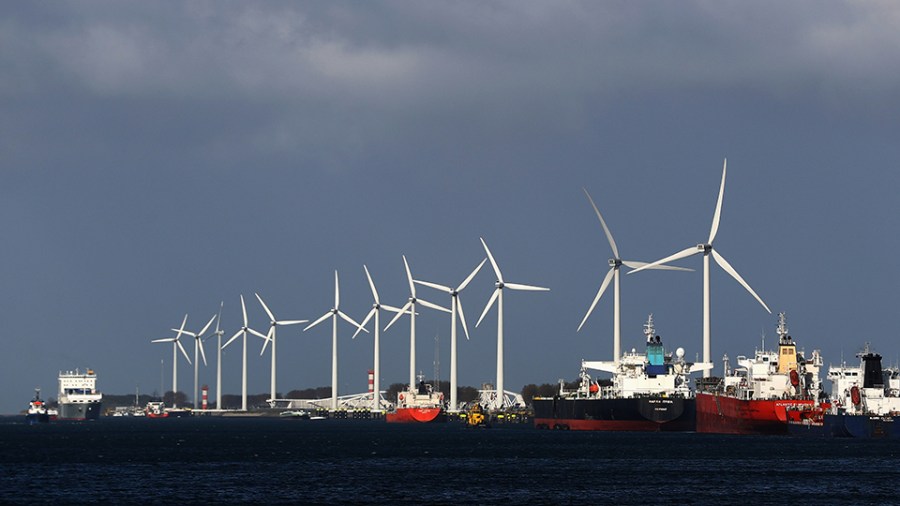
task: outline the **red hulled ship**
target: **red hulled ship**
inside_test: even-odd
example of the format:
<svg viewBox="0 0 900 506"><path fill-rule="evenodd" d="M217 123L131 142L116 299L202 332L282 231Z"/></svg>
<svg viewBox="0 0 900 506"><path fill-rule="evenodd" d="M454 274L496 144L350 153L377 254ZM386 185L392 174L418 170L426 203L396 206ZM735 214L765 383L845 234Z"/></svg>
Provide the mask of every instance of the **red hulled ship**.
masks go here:
<svg viewBox="0 0 900 506"><path fill-rule="evenodd" d="M432 385L426 384L420 374L418 385L414 388L410 388L399 393L396 408L385 413L385 418L388 423L421 423L446 422L446 416L443 405L444 401L442 392L433 392Z"/></svg>

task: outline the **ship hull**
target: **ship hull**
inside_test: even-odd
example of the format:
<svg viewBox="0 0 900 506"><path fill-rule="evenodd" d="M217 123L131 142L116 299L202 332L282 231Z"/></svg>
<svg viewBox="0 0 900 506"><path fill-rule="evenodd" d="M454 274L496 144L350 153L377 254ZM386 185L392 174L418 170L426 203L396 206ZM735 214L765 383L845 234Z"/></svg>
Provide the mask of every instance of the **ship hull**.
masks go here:
<svg viewBox="0 0 900 506"><path fill-rule="evenodd" d="M101 410L101 402L70 403L62 402L59 405L59 409L58 420L94 420L99 418Z"/></svg>
<svg viewBox="0 0 900 506"><path fill-rule="evenodd" d="M536 428L549 429L595 431L640 431L651 432L674 431L695 431L696 412L694 399L650 397L644 398L610 399L562 398L534 399L534 410L534 424Z"/></svg>
<svg viewBox="0 0 900 506"><path fill-rule="evenodd" d="M697 422L696 427L697 432L704 433L733 434L770 434L779 435L788 434L787 409L813 409L817 403L813 400L780 399L762 400L744 400L722 395L701 392L696 395Z"/></svg>
<svg viewBox="0 0 900 506"><path fill-rule="evenodd" d="M890 416L862 415L834 414L825 414L820 423L803 425L793 424L789 427L791 435L833 438L860 438L864 439L893 438L900 438L900 421L898 417Z"/></svg>
<svg viewBox="0 0 900 506"><path fill-rule="evenodd" d="M435 408L399 408L394 412L389 412L385 414L385 420L389 423L435 423L446 422L446 415L442 408L437 407Z"/></svg>

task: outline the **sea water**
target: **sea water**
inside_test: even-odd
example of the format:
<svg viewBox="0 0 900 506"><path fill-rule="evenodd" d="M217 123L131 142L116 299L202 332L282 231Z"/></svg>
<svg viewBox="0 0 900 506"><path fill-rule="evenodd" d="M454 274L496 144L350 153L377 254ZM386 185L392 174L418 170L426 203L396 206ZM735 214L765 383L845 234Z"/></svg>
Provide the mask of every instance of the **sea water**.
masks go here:
<svg viewBox="0 0 900 506"><path fill-rule="evenodd" d="M381 421L198 417L183 419L106 418L95 421L26 425L22 417L0 419L0 503L79 503L99 501L118 503L227 503L552 504L900 504L900 440L802 439L780 436L727 436L685 433L621 433L544 431L517 425L472 430L460 424L395 425Z"/></svg>

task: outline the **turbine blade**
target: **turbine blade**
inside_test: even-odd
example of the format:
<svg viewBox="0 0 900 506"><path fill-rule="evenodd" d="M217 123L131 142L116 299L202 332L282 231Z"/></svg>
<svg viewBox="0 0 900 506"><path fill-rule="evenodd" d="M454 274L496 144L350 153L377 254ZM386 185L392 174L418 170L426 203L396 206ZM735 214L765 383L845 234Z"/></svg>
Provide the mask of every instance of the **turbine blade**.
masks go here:
<svg viewBox="0 0 900 506"><path fill-rule="evenodd" d="M222 347L223 350L228 346L239 336L244 332L243 329L242 330L238 330Z"/></svg>
<svg viewBox="0 0 900 506"><path fill-rule="evenodd" d="M697 246L692 246L674 254L630 271L626 274L631 274L645 270L654 268L657 266L681 259L698 253L702 253L703 249L698 249Z"/></svg>
<svg viewBox="0 0 900 506"><path fill-rule="evenodd" d="M335 270L335 298L334 307L335 309L339 308L339 303L340 299L339 294L339 289L338 272L339 271Z"/></svg>
<svg viewBox="0 0 900 506"><path fill-rule="evenodd" d="M416 302L426 307L444 312L450 313L450 310L438 305L422 299L417 299Z"/></svg>
<svg viewBox="0 0 900 506"><path fill-rule="evenodd" d="M503 285L505 288L509 288L513 290L536 291L549 291L549 288L540 287L529 285L520 284L512 283L507 283Z"/></svg>
<svg viewBox="0 0 900 506"><path fill-rule="evenodd" d="M263 300L259 295L258 293L254 293L265 311L270 318L271 321L275 321L276 319L273 314Z"/></svg>
<svg viewBox="0 0 900 506"><path fill-rule="evenodd" d="M482 237L480 239L487 254L491 264L494 270L499 282L503 283L502 275L499 268L488 247L486 243Z"/></svg>
<svg viewBox="0 0 900 506"><path fill-rule="evenodd" d="M385 331L389 329L404 313L405 315L407 311L411 306L411 302L408 302L406 305L405 304L384 329Z"/></svg>
<svg viewBox="0 0 900 506"><path fill-rule="evenodd" d="M727 157L723 163L723 172L715 211L709 237L707 244L712 244L719 227L724 192L727 164Z"/></svg>
<svg viewBox="0 0 900 506"><path fill-rule="evenodd" d="M309 320L284 320L282 321L278 321L277 320L276 325L283 326L300 324L309 322Z"/></svg>
<svg viewBox="0 0 900 506"><path fill-rule="evenodd" d="M610 245L615 258L619 258L619 254L617 246L609 229L598 208L591 197L587 190L584 188L582 189L589 200L601 224Z"/></svg>
<svg viewBox="0 0 900 506"><path fill-rule="evenodd" d="M404 312L403 311L403 309L392 306L386 305L380 305L380 308L396 313Z"/></svg>
<svg viewBox="0 0 900 506"><path fill-rule="evenodd" d="M264 353L268 345L271 340L272 327L270 327L270 329L268 333L265 337L265 341L261 351L260 355L261 357Z"/></svg>
<svg viewBox="0 0 900 506"><path fill-rule="evenodd" d="M184 331L184 329L186 325L186 321L188 317L187 313L184 317L183 321L180 328L177 332L177 334L175 338L176 340L180 338L181 335Z"/></svg>
<svg viewBox="0 0 900 506"><path fill-rule="evenodd" d="M214 320L215 320L217 315L214 314L207 323L202 329L195 337L202 337L209 328Z"/></svg>
<svg viewBox="0 0 900 506"><path fill-rule="evenodd" d="M446 286L426 281L418 280L414 280L414 284L415 283L432 288L436 290L443 291L450 293L453 292L451 288Z"/></svg>
<svg viewBox="0 0 900 506"><path fill-rule="evenodd" d="M605 291L614 275L616 267L612 267L608 272L603 281L597 293L585 315L583 319L579 325L576 332L580 331L581 329L592 312Z"/></svg>
<svg viewBox="0 0 900 506"><path fill-rule="evenodd" d="M189 363L190 364L192 363L185 349L181 343L180 340L175 340L175 343Z"/></svg>
<svg viewBox="0 0 900 506"><path fill-rule="evenodd" d="M360 325L356 332L353 334L352 339L354 339L364 328L373 316L378 309L373 307L367 315L366 317Z"/></svg>
<svg viewBox="0 0 900 506"><path fill-rule="evenodd" d="M304 332L310 329L326 320L328 317L333 315L333 311L328 311L323 315L315 321L303 329Z"/></svg>
<svg viewBox="0 0 900 506"><path fill-rule="evenodd" d="M371 276L365 264L364 263L364 268L368 281L370 287L373 295L374 300L376 304L380 304L378 294Z"/></svg>
<svg viewBox="0 0 900 506"><path fill-rule="evenodd" d="M218 334L220 331L221 314L223 309L224 303L224 301L220 301L220 310L217 316L216 323L216 329L215 333Z"/></svg>
<svg viewBox="0 0 900 506"><path fill-rule="evenodd" d="M461 300L457 294L457 310L459 317L461 323L467 340L470 339L465 319L464 312L462 307Z"/></svg>
<svg viewBox="0 0 900 506"><path fill-rule="evenodd" d="M163 338L159 339L156 339L151 341L151 343L169 342L173 342L176 341L176 338Z"/></svg>
<svg viewBox="0 0 900 506"><path fill-rule="evenodd" d="M338 310L337 314L343 319L347 322L361 329L368 334L368 330L362 328L362 325L354 320L349 316L343 312Z"/></svg>
<svg viewBox="0 0 900 506"><path fill-rule="evenodd" d="M411 294L414 299L416 295L415 287L409 266L405 255L402 256L407 276Z"/></svg>
<svg viewBox="0 0 900 506"><path fill-rule="evenodd" d="M241 293L240 300L241 298L241 303L243 318L244 327L248 326L248 320L245 302L244 301L243 295Z"/></svg>
<svg viewBox="0 0 900 506"><path fill-rule="evenodd" d="M207 364L207 360L206 360L204 348L202 340L198 340L199 348L201 357L203 361L204 366L208 365Z"/></svg>
<svg viewBox="0 0 900 506"><path fill-rule="evenodd" d="M197 337L197 334L193 333L193 332L182 330L172 328L171 330L174 332L180 332L180 334L186 335L192 337Z"/></svg>
<svg viewBox="0 0 900 506"><path fill-rule="evenodd" d="M767 312L771 314L771 311L763 301L749 285L726 260L713 249L712 252L713 257L718 264L736 280L765 308Z"/></svg>
<svg viewBox="0 0 900 506"><path fill-rule="evenodd" d="M686 271L693 272L694 269L675 266L665 265L655 265L657 266L648 267L648 269L659 270ZM632 261L622 261L622 264L628 267L633 269L637 269L651 264L646 262Z"/></svg>
<svg viewBox="0 0 900 506"><path fill-rule="evenodd" d="M497 299L500 292L500 288L494 289L494 291L483 311L475 326L477 328L493 304Z"/></svg>
<svg viewBox="0 0 900 506"><path fill-rule="evenodd" d="M456 289L457 292L461 292L471 281L480 270L484 264L488 260L485 257L480 263L469 275Z"/></svg>
<svg viewBox="0 0 900 506"><path fill-rule="evenodd" d="M269 339L268 335L267 335L255 330L256 329L247 328L247 332L248 332L254 335L263 339Z"/></svg>

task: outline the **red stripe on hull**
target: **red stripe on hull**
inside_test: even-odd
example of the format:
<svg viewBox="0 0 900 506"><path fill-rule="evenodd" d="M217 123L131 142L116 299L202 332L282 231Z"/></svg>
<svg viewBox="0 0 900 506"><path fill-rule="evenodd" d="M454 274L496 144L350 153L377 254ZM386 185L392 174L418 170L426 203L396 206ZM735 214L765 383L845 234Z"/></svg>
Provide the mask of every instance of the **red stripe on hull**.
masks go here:
<svg viewBox="0 0 900 506"><path fill-rule="evenodd" d="M696 431L702 433L737 434L788 434L786 411L788 407L807 408L813 408L816 404L814 400L781 399L763 400L746 400L706 393L698 393L696 397Z"/></svg>
<svg viewBox="0 0 900 506"><path fill-rule="evenodd" d="M385 418L388 423L423 423L446 422L446 418L442 408L399 408L394 412L385 414Z"/></svg>
<svg viewBox="0 0 900 506"><path fill-rule="evenodd" d="M534 426L540 428L585 431L629 431L658 432L666 430L664 424L657 423L645 420L591 420L569 419L534 418Z"/></svg>

